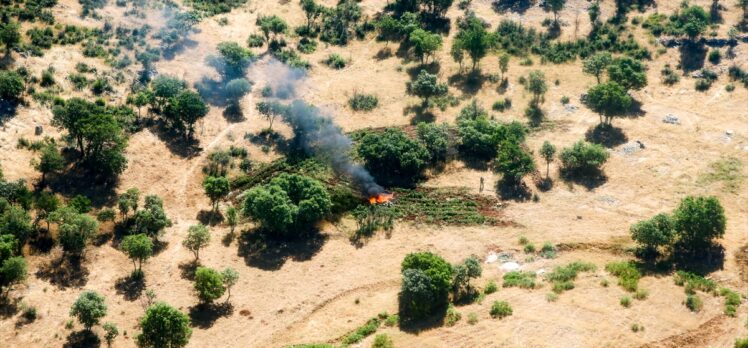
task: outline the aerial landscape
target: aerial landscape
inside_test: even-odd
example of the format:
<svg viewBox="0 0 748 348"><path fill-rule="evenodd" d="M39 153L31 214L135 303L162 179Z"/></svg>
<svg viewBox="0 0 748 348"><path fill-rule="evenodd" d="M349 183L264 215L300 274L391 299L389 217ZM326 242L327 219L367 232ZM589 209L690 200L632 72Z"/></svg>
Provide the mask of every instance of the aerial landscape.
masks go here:
<svg viewBox="0 0 748 348"><path fill-rule="evenodd" d="M0 0L0 347L283 347L306 348L371 347L748 347L748 0Z"/></svg>

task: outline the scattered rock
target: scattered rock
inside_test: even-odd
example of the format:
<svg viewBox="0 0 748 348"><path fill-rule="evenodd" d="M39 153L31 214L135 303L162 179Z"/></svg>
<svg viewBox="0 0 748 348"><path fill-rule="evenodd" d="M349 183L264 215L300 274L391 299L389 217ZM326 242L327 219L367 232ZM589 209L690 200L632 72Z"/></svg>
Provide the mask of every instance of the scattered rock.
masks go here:
<svg viewBox="0 0 748 348"><path fill-rule="evenodd" d="M492 252L487 257L485 262L489 264L492 263L496 262L498 260L498 256L497 254Z"/></svg>
<svg viewBox="0 0 748 348"><path fill-rule="evenodd" d="M42 134L43 132L43 127L40 125L36 125L35 128L35 135L38 136Z"/></svg>
<svg viewBox="0 0 748 348"><path fill-rule="evenodd" d="M504 263L500 266L501 270L505 271L506 272L516 271L520 269L521 267L518 263L511 261L510 262L506 262Z"/></svg>
<svg viewBox="0 0 748 348"><path fill-rule="evenodd" d="M645 148L644 144L637 140L638 141L632 142L627 144L622 147L622 151L624 155L630 155L639 151Z"/></svg>
<svg viewBox="0 0 748 348"><path fill-rule="evenodd" d="M578 106L571 104L566 104L564 107L567 112L571 113L576 112L579 108Z"/></svg>
<svg viewBox="0 0 748 348"><path fill-rule="evenodd" d="M662 121L665 123L679 125L680 123L679 118L676 116L672 114L669 114L665 116Z"/></svg>

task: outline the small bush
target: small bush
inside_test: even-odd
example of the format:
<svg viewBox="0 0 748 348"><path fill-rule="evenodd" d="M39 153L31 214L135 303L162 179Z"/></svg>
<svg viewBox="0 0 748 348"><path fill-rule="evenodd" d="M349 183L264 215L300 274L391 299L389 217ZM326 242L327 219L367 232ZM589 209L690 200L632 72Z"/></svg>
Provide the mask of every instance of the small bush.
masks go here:
<svg viewBox="0 0 748 348"><path fill-rule="evenodd" d="M374 348L394 348L394 344L391 338L386 334L380 334L376 336L373 342L371 347Z"/></svg>
<svg viewBox="0 0 748 348"><path fill-rule="evenodd" d="M676 285L680 286L684 286L687 294L693 294L696 290L709 293L716 291L717 284L713 281L705 278L701 276L691 273L683 271L677 271L673 278Z"/></svg>
<svg viewBox="0 0 748 348"><path fill-rule="evenodd" d="M671 68L669 64L666 64L662 70L661 71L662 78L662 82L667 85L672 85L678 83L680 80L680 76Z"/></svg>
<svg viewBox="0 0 748 348"><path fill-rule="evenodd" d="M506 110L511 109L512 105L512 102L510 98L504 98L493 103L492 108L495 111L502 112Z"/></svg>
<svg viewBox="0 0 748 348"><path fill-rule="evenodd" d="M508 302L504 301L495 301L492 305L490 312L491 317L501 319L508 316L512 315L513 311L511 307Z"/></svg>
<svg viewBox="0 0 748 348"><path fill-rule="evenodd" d="M380 322L378 318L372 318L365 324L343 338L342 343L346 345L349 345L360 342L362 340L372 334L379 328Z"/></svg>
<svg viewBox="0 0 748 348"><path fill-rule="evenodd" d="M559 296L556 292L551 292L546 294L546 298L547 302L555 302L558 300Z"/></svg>
<svg viewBox="0 0 748 348"><path fill-rule="evenodd" d="M297 47L298 51L305 54L309 54L314 52L317 48L317 42L313 39L311 39L304 37L299 42Z"/></svg>
<svg viewBox="0 0 748 348"><path fill-rule="evenodd" d="M627 296L625 296L620 299L620 303L622 307L629 308L631 305L632 301L631 297Z"/></svg>
<svg viewBox="0 0 748 348"><path fill-rule="evenodd" d="M531 243L529 243L524 246L524 252L528 254L534 253L536 250L535 245Z"/></svg>
<svg viewBox="0 0 748 348"><path fill-rule="evenodd" d="M22 314L23 318L28 322L32 322L36 320L38 317L38 315L36 307L32 306L27 306L29 307L24 308Z"/></svg>
<svg viewBox="0 0 748 348"><path fill-rule="evenodd" d="M384 325L388 327L393 327L398 325L399 321L399 316L396 314L392 315L389 315L384 321Z"/></svg>
<svg viewBox="0 0 748 348"><path fill-rule="evenodd" d="M641 277L641 274L634 264L629 262L623 261L625 262L614 262L607 264L605 270L618 278L618 284L626 290L630 292L636 291L638 287L638 282Z"/></svg>
<svg viewBox="0 0 748 348"><path fill-rule="evenodd" d="M356 92L349 100L348 102L351 108L355 111L370 111L374 109L378 106L378 99L375 95L365 94L360 93Z"/></svg>
<svg viewBox="0 0 748 348"><path fill-rule="evenodd" d="M566 96L563 96L561 99L561 103L564 105L569 104L570 100L570 98Z"/></svg>
<svg viewBox="0 0 748 348"><path fill-rule="evenodd" d="M643 331L644 331L644 327L642 325L635 323L631 325L631 330L636 333L636 332Z"/></svg>
<svg viewBox="0 0 748 348"><path fill-rule="evenodd" d="M542 247L540 251L540 256L547 259L551 259L556 257L557 252L555 247L552 243L548 242L545 242Z"/></svg>
<svg viewBox="0 0 748 348"><path fill-rule="evenodd" d="M722 58L721 52L720 51L715 49L710 51L708 56L708 60L713 64L719 64Z"/></svg>
<svg viewBox="0 0 748 348"><path fill-rule="evenodd" d="M533 272L512 271L503 275L503 287L507 288L510 287L518 287L528 289L532 289L536 287L536 281L535 283L536 274Z"/></svg>
<svg viewBox="0 0 748 348"><path fill-rule="evenodd" d="M609 153L601 145L589 143L584 141L579 141L572 146L563 149L559 155L562 165L563 170L571 173L580 174L595 172L599 171L604 163L609 159Z"/></svg>
<svg viewBox="0 0 748 348"><path fill-rule="evenodd" d="M748 348L748 338L744 338L740 339L736 339L734 348Z"/></svg>
<svg viewBox="0 0 748 348"><path fill-rule="evenodd" d="M455 325L461 318L461 313L456 310L453 305L450 304L447 310L447 312L445 318L445 324L450 327Z"/></svg>
<svg viewBox="0 0 748 348"><path fill-rule="evenodd" d="M703 307L703 303L701 299L698 295L694 294L692 295L688 295L684 303L687 308L693 312L697 312L701 311Z"/></svg>
<svg viewBox="0 0 748 348"><path fill-rule="evenodd" d="M648 297L649 293L646 289L637 289L633 296L635 299L640 300L644 300Z"/></svg>
<svg viewBox="0 0 748 348"><path fill-rule="evenodd" d="M705 91L711 88L712 82L712 81L702 78L700 78L695 81L695 89L698 91Z"/></svg>
<svg viewBox="0 0 748 348"><path fill-rule="evenodd" d="M498 288L494 280L490 280L487 284L484 289L484 293L487 294L491 294L497 291L498 289Z"/></svg>
<svg viewBox="0 0 748 348"><path fill-rule="evenodd" d="M529 243L529 239L528 238L524 236L520 236L518 240L518 243L521 245L527 245Z"/></svg>
<svg viewBox="0 0 748 348"><path fill-rule="evenodd" d="M346 60L341 56L338 54L333 53L329 55L327 59L324 62L325 64L334 69L340 70L341 69L345 68L347 64Z"/></svg>
<svg viewBox="0 0 748 348"><path fill-rule="evenodd" d="M476 313L469 313L467 317L468 318L467 320L468 324L473 325L474 325L478 322L478 318Z"/></svg>

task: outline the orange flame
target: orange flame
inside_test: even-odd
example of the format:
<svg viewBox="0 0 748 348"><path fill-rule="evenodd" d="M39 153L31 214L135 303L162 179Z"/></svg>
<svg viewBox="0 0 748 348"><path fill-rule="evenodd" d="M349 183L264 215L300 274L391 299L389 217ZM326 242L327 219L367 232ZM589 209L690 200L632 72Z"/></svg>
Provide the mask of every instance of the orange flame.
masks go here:
<svg viewBox="0 0 748 348"><path fill-rule="evenodd" d="M370 204L374 205L375 204L382 204L388 202L393 199L394 194L382 193L375 196L371 196L369 199Z"/></svg>

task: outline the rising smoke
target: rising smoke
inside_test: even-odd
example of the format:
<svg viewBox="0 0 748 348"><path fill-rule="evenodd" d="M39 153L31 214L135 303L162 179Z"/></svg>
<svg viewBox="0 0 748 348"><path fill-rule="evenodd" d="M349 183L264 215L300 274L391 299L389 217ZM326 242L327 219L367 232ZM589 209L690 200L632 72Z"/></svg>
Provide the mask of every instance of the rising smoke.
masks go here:
<svg viewBox="0 0 748 348"><path fill-rule="evenodd" d="M268 61L258 62L250 68L250 75L260 75L266 78L273 91L283 91L293 100L284 113L283 118L295 132L295 143L305 151L329 163L336 173L350 177L355 184L366 194L372 196L384 192L384 188L377 184L372 175L362 166L351 159L351 153L353 149L353 142L333 121L331 117L320 109L305 102L295 92L301 89L305 82L306 74L304 70L292 68L272 58Z"/></svg>

